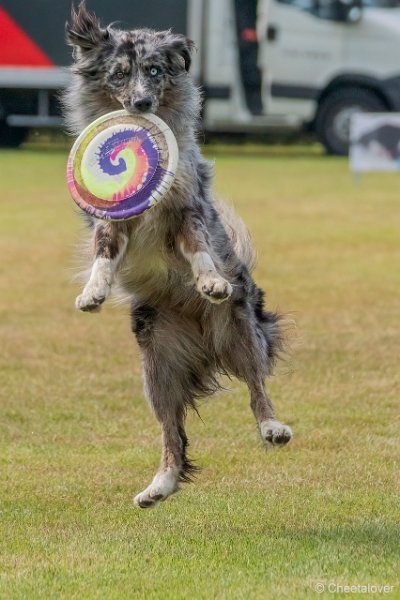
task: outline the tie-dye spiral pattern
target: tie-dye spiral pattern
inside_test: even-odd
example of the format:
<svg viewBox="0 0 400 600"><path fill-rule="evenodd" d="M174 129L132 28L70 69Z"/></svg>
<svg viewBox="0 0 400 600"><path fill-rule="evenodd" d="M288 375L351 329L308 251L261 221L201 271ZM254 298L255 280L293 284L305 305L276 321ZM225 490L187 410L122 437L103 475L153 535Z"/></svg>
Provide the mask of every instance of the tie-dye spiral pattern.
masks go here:
<svg viewBox="0 0 400 600"><path fill-rule="evenodd" d="M67 168L67 180L69 189L74 200L86 212L98 218L115 220L128 219L138 216L159 202L169 189L173 182L177 165L178 151L175 139L171 131L163 121L154 115L130 115L124 111L117 111L99 118L86 128L75 143L71 151Z"/></svg>

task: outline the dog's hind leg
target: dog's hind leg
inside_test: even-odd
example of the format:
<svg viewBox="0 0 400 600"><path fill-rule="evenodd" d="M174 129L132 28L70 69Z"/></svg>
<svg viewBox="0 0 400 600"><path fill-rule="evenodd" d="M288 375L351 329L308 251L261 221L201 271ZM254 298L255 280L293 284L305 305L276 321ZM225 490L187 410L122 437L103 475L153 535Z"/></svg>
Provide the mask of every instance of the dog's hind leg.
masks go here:
<svg viewBox="0 0 400 600"><path fill-rule="evenodd" d="M134 503L141 508L147 508L155 506L158 502L163 501L178 490L180 481L189 480L189 462L186 457L187 438L184 428L184 408L179 409L170 413L162 408L163 399L158 403L156 399L150 392L154 411L162 427L162 454L160 466L150 485L134 498Z"/></svg>
<svg viewBox="0 0 400 600"><path fill-rule="evenodd" d="M123 257L128 243L128 237L125 224L110 222L98 224L95 228L93 241L94 243L94 259L89 280L85 286L82 292L76 299L75 305L79 310L91 312L97 312L101 309L101 304L106 300L111 290L115 272Z"/></svg>
<svg viewBox="0 0 400 600"><path fill-rule="evenodd" d="M231 339L229 345L225 350L223 360L227 361L227 369L247 383L250 393L250 405L256 420L262 440L267 447L285 445L292 439L292 432L290 427L279 422L275 417L272 403L265 389L265 380L271 373L278 349L281 345L278 320L278 316L273 313L264 312L260 306L255 310L251 304L246 304L234 307L235 312L233 334L236 339ZM236 341L240 339L240 345Z"/></svg>
<svg viewBox="0 0 400 600"><path fill-rule="evenodd" d="M255 378L251 377L247 382L251 396L250 405L257 422L262 440L267 447L274 446L281 446L286 444L292 439L292 432L290 427L276 420L271 401L265 390L264 381L260 378Z"/></svg>
<svg viewBox="0 0 400 600"><path fill-rule="evenodd" d="M186 451L188 442L184 427L185 415L188 407L194 407L194 396L209 392L213 380L206 365L206 360L199 343L200 333L196 330L197 324L171 314L165 315L159 314L155 308L147 305L143 305L132 308L132 324L141 350L143 369L145 394L162 428L162 455L159 469L149 486L136 496L134 500L136 505L142 508L151 507L164 500L179 489L180 482L189 482L196 469L187 458Z"/></svg>

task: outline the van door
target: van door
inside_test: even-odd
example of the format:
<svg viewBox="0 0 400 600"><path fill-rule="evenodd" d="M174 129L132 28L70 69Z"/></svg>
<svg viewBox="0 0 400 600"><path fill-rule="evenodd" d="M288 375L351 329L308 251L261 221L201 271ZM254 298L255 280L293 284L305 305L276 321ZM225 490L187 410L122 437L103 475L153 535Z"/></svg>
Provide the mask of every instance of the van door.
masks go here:
<svg viewBox="0 0 400 600"><path fill-rule="evenodd" d="M345 24L335 20L338 3L333 0L267 0L261 3L260 12L260 22L264 23L265 31L261 38L260 67L263 73L263 84L267 114L278 114L287 113L307 121L313 118L316 106L315 100L319 92L331 78L343 70L343 55Z"/></svg>

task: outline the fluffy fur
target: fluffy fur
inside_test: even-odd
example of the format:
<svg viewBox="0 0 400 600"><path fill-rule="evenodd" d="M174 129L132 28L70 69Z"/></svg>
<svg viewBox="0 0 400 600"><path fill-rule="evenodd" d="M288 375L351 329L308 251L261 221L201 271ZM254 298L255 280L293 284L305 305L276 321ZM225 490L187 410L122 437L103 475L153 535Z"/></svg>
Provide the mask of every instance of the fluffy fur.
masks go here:
<svg viewBox="0 0 400 600"><path fill-rule="evenodd" d="M195 139L200 109L200 94L189 74L193 43L183 35L146 29L122 31L111 26L104 28L82 2L66 27L68 41L73 47L74 61L72 82L64 97L65 114L70 130L76 135L94 119L108 112L123 107L131 113L153 111L166 122L175 134L179 146L180 160L175 182L163 202L137 219L125 223L90 221L89 228L93 256L90 277L76 303L77 308L86 311L98 311L112 289L128 298L131 304L132 328L141 350L145 393L162 428L163 449L160 467L151 484L134 499L139 507L153 506L176 491L181 481L189 481L195 470L186 453L188 442L184 427L187 407L195 407L196 399L219 390L218 376L224 372L247 382L251 397L251 404L262 438L266 445L283 445L291 439L291 429L275 420L271 403L265 391L264 380L271 372L282 346L280 315L265 310L262 291L255 284L250 273L255 258L246 227L233 211L212 198L212 167L201 155Z"/></svg>

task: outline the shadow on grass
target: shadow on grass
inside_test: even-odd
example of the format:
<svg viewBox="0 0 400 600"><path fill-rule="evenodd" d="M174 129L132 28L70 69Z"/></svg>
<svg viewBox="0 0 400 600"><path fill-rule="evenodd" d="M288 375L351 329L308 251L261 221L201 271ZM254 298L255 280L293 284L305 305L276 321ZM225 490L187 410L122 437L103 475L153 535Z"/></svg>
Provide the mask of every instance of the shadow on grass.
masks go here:
<svg viewBox="0 0 400 600"><path fill-rule="evenodd" d="M334 526L330 525L313 528L296 529L288 528L281 530L281 535L294 541L303 543L314 544L325 544L340 545L340 547L364 547L367 552L372 554L372 549L381 556L387 555L400 556L399 532L399 528L397 524L393 522L380 525L367 523L340 525Z"/></svg>

